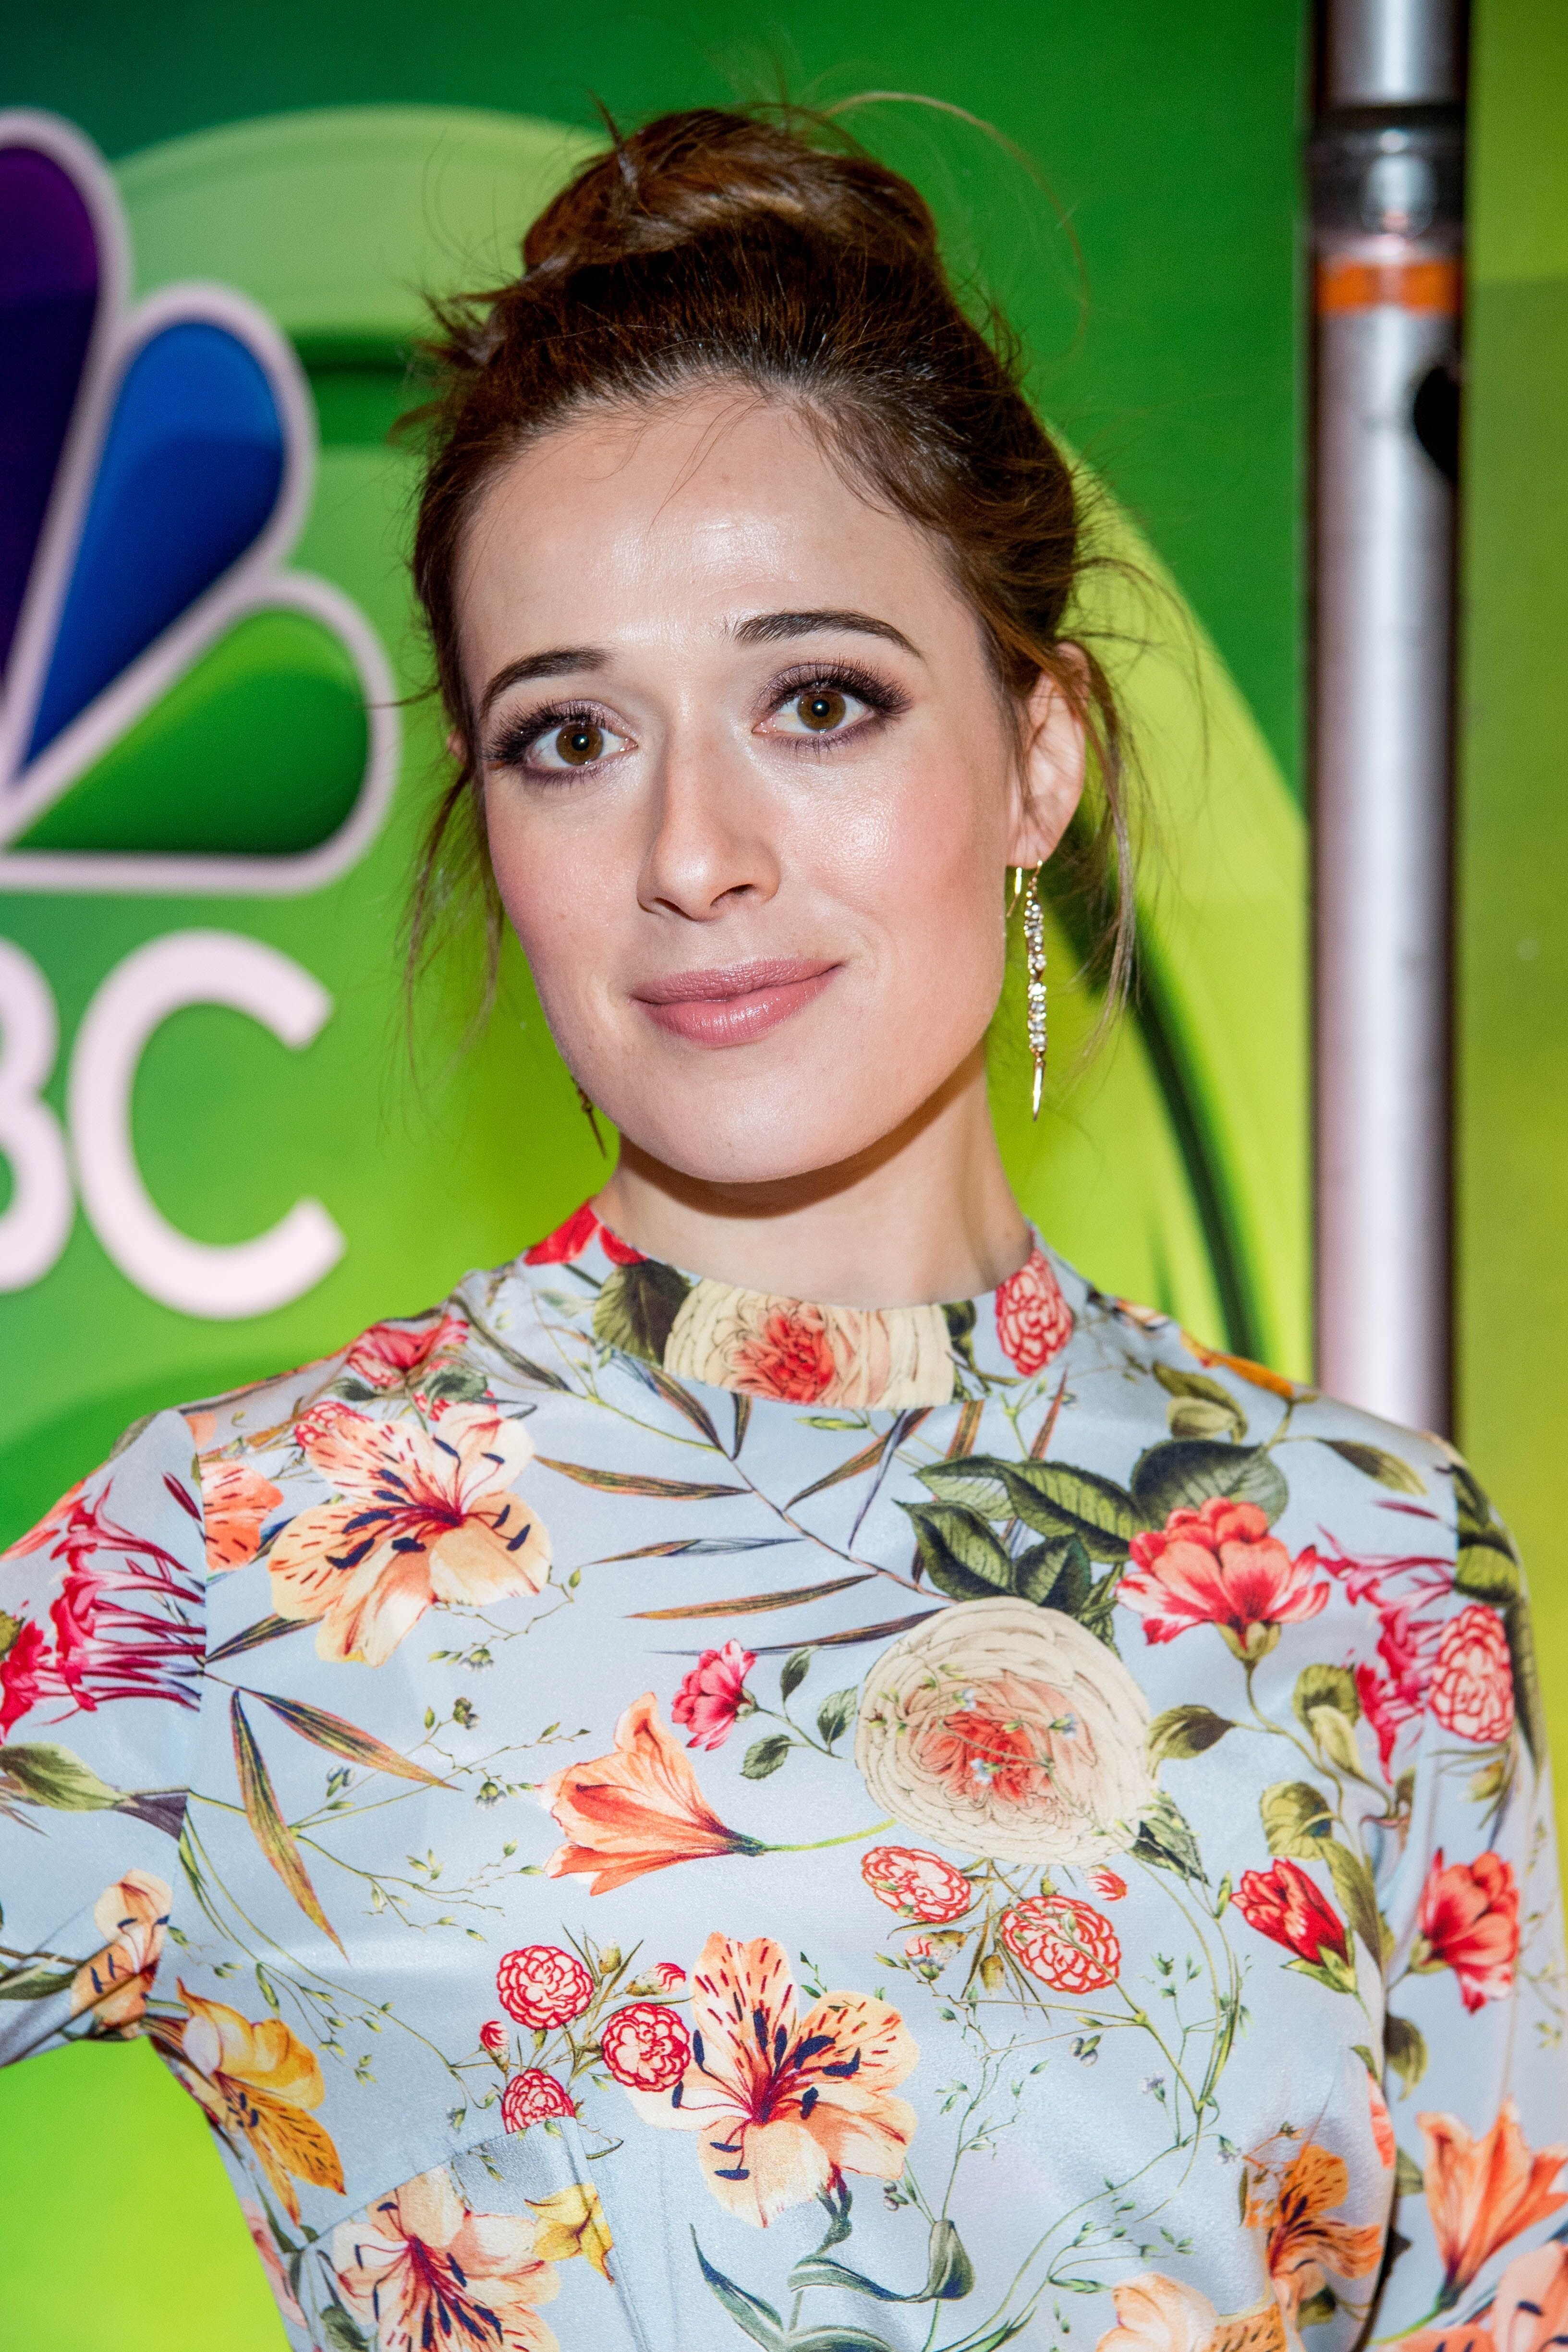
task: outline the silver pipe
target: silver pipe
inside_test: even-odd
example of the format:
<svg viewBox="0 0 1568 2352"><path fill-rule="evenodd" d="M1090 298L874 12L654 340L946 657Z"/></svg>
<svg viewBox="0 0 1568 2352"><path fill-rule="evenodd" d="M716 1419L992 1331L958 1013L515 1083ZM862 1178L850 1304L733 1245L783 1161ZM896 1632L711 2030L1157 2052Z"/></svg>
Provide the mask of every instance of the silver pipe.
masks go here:
<svg viewBox="0 0 1568 2352"><path fill-rule="evenodd" d="M1313 820L1317 1377L1323 1387L1392 1420L1446 1431L1451 1399L1451 812L1455 528L1462 205L1461 23L1456 0L1328 0L1323 14L1321 105L1310 151L1315 291Z"/></svg>

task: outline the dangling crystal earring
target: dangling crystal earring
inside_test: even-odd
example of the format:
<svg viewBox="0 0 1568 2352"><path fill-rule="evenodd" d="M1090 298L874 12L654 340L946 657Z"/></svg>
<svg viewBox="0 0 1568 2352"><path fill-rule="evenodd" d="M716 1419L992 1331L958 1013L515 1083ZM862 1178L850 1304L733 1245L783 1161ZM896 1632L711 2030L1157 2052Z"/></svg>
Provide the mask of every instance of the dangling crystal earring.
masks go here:
<svg viewBox="0 0 1568 2352"><path fill-rule="evenodd" d="M1013 905L1023 896L1023 918L1026 949L1026 1035L1033 1062L1032 1116L1037 1122L1047 1050L1047 1000L1043 910L1039 897L1040 866L1035 867L1024 897L1024 868L1016 868Z"/></svg>

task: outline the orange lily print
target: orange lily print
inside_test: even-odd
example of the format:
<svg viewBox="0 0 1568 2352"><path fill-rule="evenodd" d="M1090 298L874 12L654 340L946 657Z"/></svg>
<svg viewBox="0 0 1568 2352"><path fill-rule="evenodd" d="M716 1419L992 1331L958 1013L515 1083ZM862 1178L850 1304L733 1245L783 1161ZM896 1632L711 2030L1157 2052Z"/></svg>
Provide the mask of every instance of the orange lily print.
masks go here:
<svg viewBox="0 0 1568 2352"><path fill-rule="evenodd" d="M616 1727L614 1751L608 1756L561 1769L542 1785L541 1801L567 1838L544 1864L549 1876L594 1874L590 1894L602 1895L648 1873L699 1857L763 1852L758 1843L728 1828L709 1810L686 1754L658 1716L655 1696L648 1692L626 1709Z"/></svg>
<svg viewBox="0 0 1568 2352"><path fill-rule="evenodd" d="M279 2017L253 2023L229 2006L189 1993L182 1983L180 1992L188 2012L176 2045L184 2081L220 2132L247 2141L292 2221L300 2221L295 2179L342 2193L344 2185L339 2156L330 2137L309 2111L321 2105L326 2091L319 2060Z"/></svg>
<svg viewBox="0 0 1568 2352"><path fill-rule="evenodd" d="M1568 2247L1550 2242L1515 2258L1504 2270L1490 2308L1483 2322L1464 2323L1449 2328L1426 2328L1399 2339L1399 2352L1553 2352L1568 2336Z"/></svg>
<svg viewBox="0 0 1568 2352"><path fill-rule="evenodd" d="M1159 2273L1146 2272L1111 2289L1118 2325L1100 2337L1095 2352L1286 2352L1285 2326L1279 2305L1273 2296L1239 2314L1222 2315L1202 2292Z"/></svg>
<svg viewBox="0 0 1568 2352"><path fill-rule="evenodd" d="M701 2134L700 2160L710 2189L727 2210L763 2226L780 2211L835 2189L847 2170L891 2181L900 2177L917 2118L911 2106L892 2094L917 2063L918 2049L898 2012L876 1997L828 1992L800 2020L787 1956L770 1937L742 1943L714 1933L704 1946L692 1977L692 2054L684 2074L669 2092L628 2092L635 2107L652 2123Z"/></svg>
<svg viewBox="0 0 1568 2352"><path fill-rule="evenodd" d="M1248 2198L1247 2226L1267 2231L1267 2265L1280 2308L1291 2331L1303 2305L1328 2284L1330 2273L1345 2281L1364 2277L1375 2271L1383 2255L1384 2231L1381 2224L1357 2225L1328 2219L1332 2210L1342 2204L1350 2190L1349 2168L1342 2158L1314 2142L1305 2145L1266 2193Z"/></svg>
<svg viewBox="0 0 1568 2352"><path fill-rule="evenodd" d="M245 1565L254 1559L259 1547L261 1530L268 1516L282 1503L281 1490L250 1466L237 1460L197 1463L209 1572L221 1572Z"/></svg>
<svg viewBox="0 0 1568 2352"><path fill-rule="evenodd" d="M378 2352L423 2352L437 2345L446 2352L558 2352L557 2338L536 2311L560 2289L556 2271L537 2252L535 2224L526 2218L473 2212L448 2171L437 2168L378 2200L361 2219L339 2226L332 2238L332 2260L340 2289L352 2313L374 2328Z"/></svg>
<svg viewBox="0 0 1568 2352"><path fill-rule="evenodd" d="M342 1498L300 1511L277 1539L269 1561L273 1608L281 1618L318 1622L317 1652L327 1660L382 1665L431 1605L456 1602L480 1606L542 1591L551 1564L550 1539L540 1520L511 1491L534 1450L523 1426L484 1405L453 1405L426 1428L410 1421L375 1421L334 1401L302 1415L294 1431L302 1452Z"/></svg>
<svg viewBox="0 0 1568 2352"><path fill-rule="evenodd" d="M1552 2145L1532 2152L1524 2143L1513 2098L1507 2098L1489 2132L1477 2140L1457 2116L1441 2113L1419 2113L1415 2119L1427 2142L1428 2158L1425 2172L1426 2197L1445 2274L1437 2308L1448 2307L1494 2253L1514 2237L1568 2203L1568 2193L1553 2186L1568 2154L1568 2145Z"/></svg>
<svg viewBox="0 0 1568 2352"><path fill-rule="evenodd" d="M95 2031L131 2028L142 2019L163 1949L172 1898L169 1884L148 1871L134 1868L105 1890L93 1908L96 1926L108 1939L101 1950L78 1969L71 1986L70 2005L72 2016L89 2011Z"/></svg>

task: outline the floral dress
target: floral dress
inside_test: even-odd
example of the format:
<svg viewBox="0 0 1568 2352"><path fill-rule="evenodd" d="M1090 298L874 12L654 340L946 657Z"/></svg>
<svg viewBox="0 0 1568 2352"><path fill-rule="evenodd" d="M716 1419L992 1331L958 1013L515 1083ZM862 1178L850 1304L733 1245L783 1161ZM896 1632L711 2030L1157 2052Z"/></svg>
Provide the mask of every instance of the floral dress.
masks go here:
<svg viewBox="0 0 1568 2352"><path fill-rule="evenodd" d="M1435 2352L1542 2352L1568 2331L1568 2096L1557 1886L1541 1714L1521 1571L1508 1535L1455 1454L1191 1340L1168 1318L1102 1296L1042 1247L991 1297L948 1307L855 1311L758 1296L641 1257L584 1210L521 1260L294 1374L143 1423L0 1562L0 2052L19 2058L58 2040L145 2034L212 2124L294 2347L342 2352L1346 2352L1368 2335Z"/></svg>

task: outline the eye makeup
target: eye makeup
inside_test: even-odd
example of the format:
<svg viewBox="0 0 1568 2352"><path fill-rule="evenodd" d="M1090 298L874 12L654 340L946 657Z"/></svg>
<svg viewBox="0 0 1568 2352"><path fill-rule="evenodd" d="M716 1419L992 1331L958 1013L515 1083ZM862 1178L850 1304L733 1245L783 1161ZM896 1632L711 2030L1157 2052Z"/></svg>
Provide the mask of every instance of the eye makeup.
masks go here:
<svg viewBox="0 0 1568 2352"><path fill-rule="evenodd" d="M761 699L762 716L754 730L769 740L820 757L837 744L857 741L910 707L909 694L878 671L852 661L800 662L773 677ZM597 772L631 742L603 705L572 697L505 715L492 730L483 756L488 770L510 772L550 785ZM803 730L770 725L794 703L802 704L816 697L824 706L823 720L804 712ZM862 705L861 713L840 724L829 706L847 701ZM553 740L558 757L540 757L541 748Z"/></svg>

